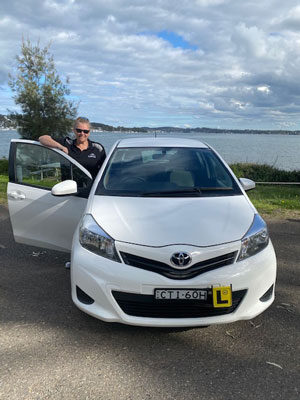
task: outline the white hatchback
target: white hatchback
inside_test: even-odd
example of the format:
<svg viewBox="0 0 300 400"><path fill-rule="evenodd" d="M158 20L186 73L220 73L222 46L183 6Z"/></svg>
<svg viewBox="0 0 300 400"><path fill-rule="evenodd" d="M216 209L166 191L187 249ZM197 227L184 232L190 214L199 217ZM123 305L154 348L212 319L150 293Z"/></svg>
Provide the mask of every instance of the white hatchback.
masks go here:
<svg viewBox="0 0 300 400"><path fill-rule="evenodd" d="M22 243L71 252L71 281L73 302L83 311L102 320L135 325L168 327L203 326L254 318L273 303L276 274L276 258L266 225L244 191L255 187L254 182L246 179L237 179L228 166L212 148L198 141L178 138L137 138L118 141L110 152L94 182L88 172L74 160L58 150L46 148L34 141L13 140L11 144L9 168L8 203L15 240Z"/></svg>

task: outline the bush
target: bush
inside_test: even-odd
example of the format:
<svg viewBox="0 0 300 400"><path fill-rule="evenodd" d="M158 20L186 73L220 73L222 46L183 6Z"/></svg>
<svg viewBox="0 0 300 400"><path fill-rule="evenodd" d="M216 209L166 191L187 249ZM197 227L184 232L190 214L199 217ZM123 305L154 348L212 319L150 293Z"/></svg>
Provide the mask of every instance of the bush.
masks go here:
<svg viewBox="0 0 300 400"><path fill-rule="evenodd" d="M242 177L250 179L257 182L300 182L300 171L288 171L277 169L271 166L264 164L237 163L230 166L233 171L238 178Z"/></svg>
<svg viewBox="0 0 300 400"><path fill-rule="evenodd" d="M0 159L0 175L7 175L8 173L8 160L6 159Z"/></svg>

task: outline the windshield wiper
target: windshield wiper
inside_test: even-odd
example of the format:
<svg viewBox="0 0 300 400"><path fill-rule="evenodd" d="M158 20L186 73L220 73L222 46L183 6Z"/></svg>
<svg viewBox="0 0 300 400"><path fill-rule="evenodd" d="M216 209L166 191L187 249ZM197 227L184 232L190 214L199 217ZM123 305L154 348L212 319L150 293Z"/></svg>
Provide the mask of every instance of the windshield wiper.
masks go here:
<svg viewBox="0 0 300 400"><path fill-rule="evenodd" d="M199 189L202 191L230 191L234 189L231 187L200 187Z"/></svg>
<svg viewBox="0 0 300 400"><path fill-rule="evenodd" d="M201 188L195 187L191 188L181 189L165 191L160 191L144 192L139 194L139 196L143 197L144 196L160 196L175 195L194 194L200 196L201 194Z"/></svg>
<svg viewBox="0 0 300 400"><path fill-rule="evenodd" d="M151 196L166 196L170 195L170 196L194 194L200 196L201 196L202 192L206 192L213 191L211 192L220 191L231 191L234 189L231 187L192 187L194 188L189 188L173 190L165 191L159 191L143 192L138 195L142 197Z"/></svg>

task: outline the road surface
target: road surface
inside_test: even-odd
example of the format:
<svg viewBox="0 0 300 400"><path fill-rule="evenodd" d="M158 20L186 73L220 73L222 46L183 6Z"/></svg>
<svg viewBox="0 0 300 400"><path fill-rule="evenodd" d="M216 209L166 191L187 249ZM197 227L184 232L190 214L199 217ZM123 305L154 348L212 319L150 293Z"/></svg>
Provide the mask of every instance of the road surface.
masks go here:
<svg viewBox="0 0 300 400"><path fill-rule="evenodd" d="M255 319L226 325L212 326L205 329L193 329L181 330L144 328L104 323L83 313L73 305L70 294L69 271L64 268L64 262L70 258L67 254L20 245L14 242L6 208L0 206L0 399L8 400L35 399L119 399L150 399L261 400L278 399L290 400L299 399L299 333L300 329L299 304L300 220L270 221L269 226L271 235L278 258L278 277L275 302L267 311Z"/></svg>

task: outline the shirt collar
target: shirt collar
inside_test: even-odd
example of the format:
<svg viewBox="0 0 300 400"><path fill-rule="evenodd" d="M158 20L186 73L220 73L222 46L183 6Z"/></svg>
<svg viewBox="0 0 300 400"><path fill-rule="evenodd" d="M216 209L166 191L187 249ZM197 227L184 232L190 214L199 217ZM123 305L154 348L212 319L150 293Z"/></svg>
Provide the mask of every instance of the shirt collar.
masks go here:
<svg viewBox="0 0 300 400"><path fill-rule="evenodd" d="M76 139L77 138L73 139L72 145L75 150L81 151L76 145ZM88 148L86 149L91 149L92 147L92 141L91 143L90 139L88 139Z"/></svg>

